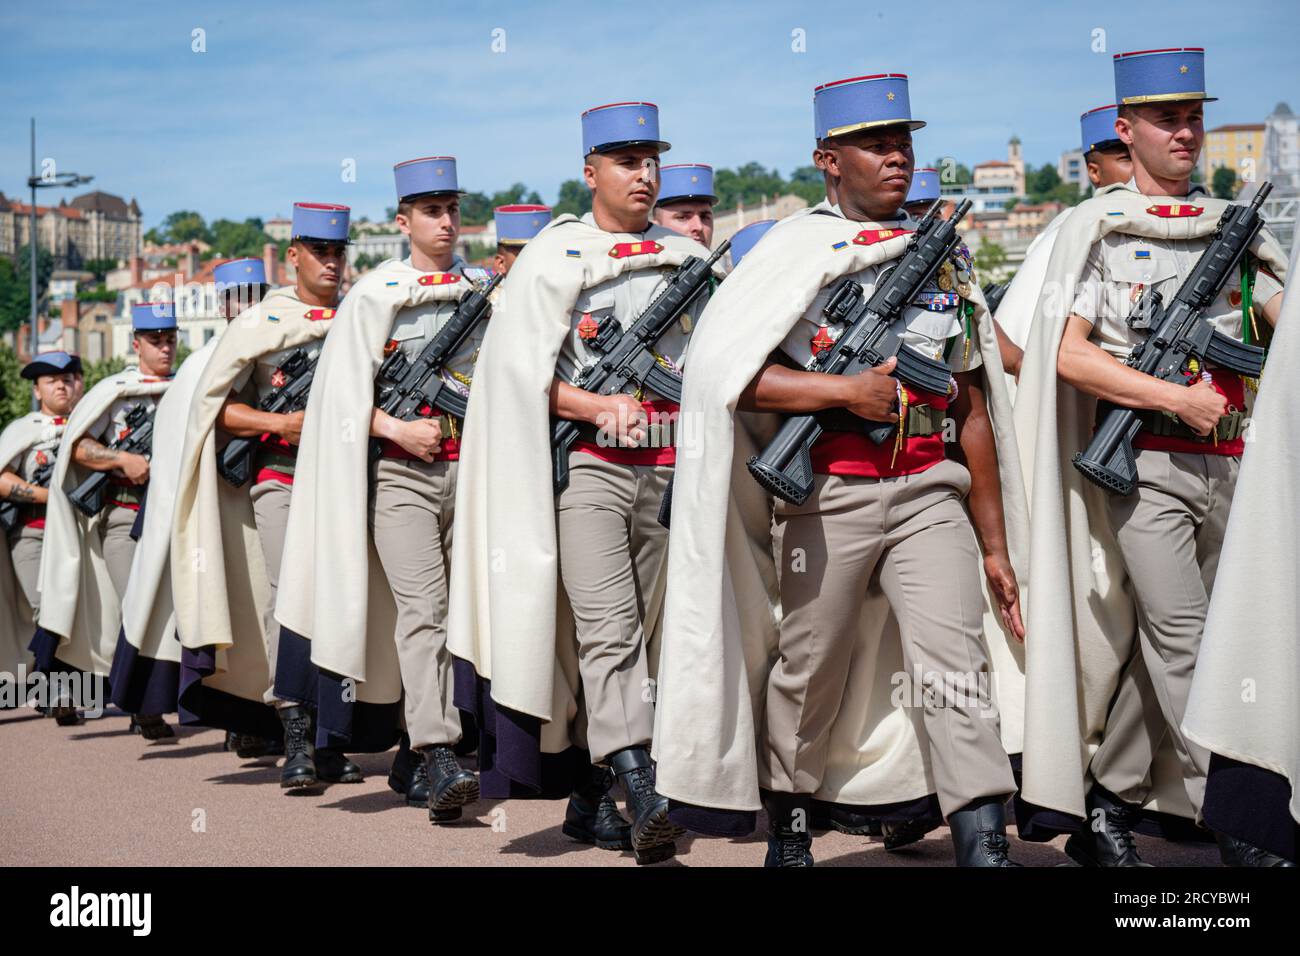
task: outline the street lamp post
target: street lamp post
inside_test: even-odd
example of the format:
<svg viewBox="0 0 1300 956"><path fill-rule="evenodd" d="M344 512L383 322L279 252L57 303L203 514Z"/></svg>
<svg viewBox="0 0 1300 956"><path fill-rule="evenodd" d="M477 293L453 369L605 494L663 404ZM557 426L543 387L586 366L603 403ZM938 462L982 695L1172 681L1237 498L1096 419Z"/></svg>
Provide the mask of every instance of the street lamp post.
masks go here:
<svg viewBox="0 0 1300 956"><path fill-rule="evenodd" d="M94 178L73 173L53 173L45 177L37 177L36 165L35 121L33 116L31 120L30 149L31 172L28 181L31 193L28 245L30 272L30 358L34 358L39 348L39 338L37 324L38 311L37 290L37 266L38 250L36 204L37 188L70 187L88 183ZM38 401L33 395L32 410L38 410Z"/></svg>

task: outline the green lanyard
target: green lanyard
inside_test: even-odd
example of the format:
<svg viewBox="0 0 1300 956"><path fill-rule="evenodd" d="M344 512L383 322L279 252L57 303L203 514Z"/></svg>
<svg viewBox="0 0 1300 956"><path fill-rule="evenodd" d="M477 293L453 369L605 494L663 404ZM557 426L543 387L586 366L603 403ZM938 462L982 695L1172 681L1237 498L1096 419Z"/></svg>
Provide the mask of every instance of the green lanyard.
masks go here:
<svg viewBox="0 0 1300 956"><path fill-rule="evenodd" d="M963 371L969 362L969 346L973 333L972 321L975 310L974 304L962 298L961 305L962 320L964 324L965 340L967 352L963 362ZM957 342L953 336L948 341L944 354L945 362L949 362L952 350Z"/></svg>

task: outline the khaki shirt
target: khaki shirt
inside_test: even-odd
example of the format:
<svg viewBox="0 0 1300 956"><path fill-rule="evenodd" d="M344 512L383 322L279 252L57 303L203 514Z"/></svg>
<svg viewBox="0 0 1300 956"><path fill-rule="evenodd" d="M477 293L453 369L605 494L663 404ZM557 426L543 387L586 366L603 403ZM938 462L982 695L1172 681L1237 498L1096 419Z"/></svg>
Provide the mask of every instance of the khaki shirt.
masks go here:
<svg viewBox="0 0 1300 956"><path fill-rule="evenodd" d="M0 462L0 471L12 471L25 481L29 482L33 480L38 469L55 460L57 451L67 419L37 414L43 426L38 441L7 462Z"/></svg>
<svg viewBox="0 0 1300 956"><path fill-rule="evenodd" d="M414 362L422 350L442 329L454 313L458 303L453 300L426 303L398 311L389 334L390 346L400 350L408 362ZM489 319L481 322L470 332L457 350L449 356L439 374L444 383L463 396L468 395L476 361ZM467 264L457 256L450 271L467 278L475 278L475 270L471 269L467 275ZM409 257L403 263L411 266ZM463 284L468 292L468 283Z"/></svg>
<svg viewBox="0 0 1300 956"><path fill-rule="evenodd" d="M148 411L154 409L161 394L118 398L116 399L85 433L105 445L109 445L118 440L127 430L126 419L131 410L140 404Z"/></svg>
<svg viewBox="0 0 1300 956"><path fill-rule="evenodd" d="M953 373L980 368L982 362L976 337L967 339L960 300L950 305L938 297L947 290L940 289L936 276L904 312L903 343L930 358L946 362ZM828 324L823 311L833 292L846 277L861 284L868 299L873 293L881 273L897 261L891 261L852 273L823 288L790 331L779 348L800 366L807 366L814 354L813 339L820 336L834 342L848 326ZM953 270L967 270L970 264L954 259ZM915 222L900 220L900 227L915 228ZM832 211L839 215L838 207L831 206ZM971 272L970 282L976 281Z"/></svg>
<svg viewBox="0 0 1300 956"><path fill-rule="evenodd" d="M1169 304L1213 238L1167 240L1148 238L1112 232L1092 245L1071 311L1093 324L1090 340L1109 354L1123 360L1148 334L1128 328L1127 321L1141 292L1154 289ZM1203 314L1216 330L1235 340L1242 340L1242 316L1239 268L1227 280L1219 296ZM1280 282L1264 271L1257 271L1252 296L1252 310L1259 324L1263 322L1263 308L1282 288ZM1193 201L1200 190L1194 190L1188 201Z"/></svg>
<svg viewBox="0 0 1300 956"><path fill-rule="evenodd" d="M579 328L586 318L597 324L612 314L624 329L630 327L664 288L675 267L657 267L631 270L582 291L571 315L571 328L563 343L557 362L556 376L573 384L582 370L598 361L601 353L590 347ZM704 290L680 320L668 329L658 342L656 350L667 367L680 374L683 370L689 338L696 318L703 310L708 300L708 291ZM610 244L643 241L644 233L610 233ZM581 219L595 228L594 217L589 212ZM646 400L665 399L647 389Z"/></svg>

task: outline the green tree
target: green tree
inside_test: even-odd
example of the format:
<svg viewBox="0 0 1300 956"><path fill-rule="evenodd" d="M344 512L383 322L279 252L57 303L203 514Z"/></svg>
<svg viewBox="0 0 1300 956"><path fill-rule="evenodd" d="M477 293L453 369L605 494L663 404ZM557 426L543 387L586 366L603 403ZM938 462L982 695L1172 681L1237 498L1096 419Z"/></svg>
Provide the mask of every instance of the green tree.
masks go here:
<svg viewBox="0 0 1300 956"><path fill-rule="evenodd" d="M773 198L788 191L788 185L776 170L768 170L756 162L750 162L734 170L720 169L714 172L714 190L721 208L733 208L739 203L751 205L760 203L764 197Z"/></svg>
<svg viewBox="0 0 1300 956"><path fill-rule="evenodd" d="M82 265L84 270L92 273L96 282L101 284L104 282L107 272L117 268L117 259L97 258L93 259L85 260Z"/></svg>
<svg viewBox="0 0 1300 956"><path fill-rule="evenodd" d="M84 382L87 392L100 381L125 369L127 363L124 357L112 357L84 364Z"/></svg>
<svg viewBox="0 0 1300 956"><path fill-rule="evenodd" d="M570 214L580 216L590 211L592 206L590 191L583 180L577 179L572 179L562 182L559 189L558 198L553 208L553 214L557 217L564 214Z"/></svg>
<svg viewBox="0 0 1300 956"><path fill-rule="evenodd" d="M23 245L16 258L16 263L0 256L0 331L14 330L29 320L31 304L30 296L29 247ZM38 302L47 294L50 276L53 270L53 258L48 250L40 249L37 256L37 278Z"/></svg>
<svg viewBox="0 0 1300 956"><path fill-rule="evenodd" d="M823 171L812 165L799 167L792 171L789 182L788 191L802 198L812 206L825 198L825 183Z"/></svg>
<svg viewBox="0 0 1300 956"><path fill-rule="evenodd" d="M211 244L212 236L201 215L195 211L182 210L170 213L161 226L161 234L167 243L183 243L197 239Z"/></svg>
<svg viewBox="0 0 1300 956"><path fill-rule="evenodd" d="M1237 177L1235 172L1231 167L1223 166L1215 169L1212 175L1211 184L1212 193L1216 198L1232 200L1235 196L1237 189Z"/></svg>
<svg viewBox="0 0 1300 956"><path fill-rule="evenodd" d="M210 257L218 256L225 258L261 257L263 245L272 241L264 232L260 220L247 218L243 223L224 219L214 220L210 228L212 251Z"/></svg>
<svg viewBox="0 0 1300 956"><path fill-rule="evenodd" d="M117 301L118 292L106 289L104 286L100 285L94 288L78 290L76 297L78 301L84 301L112 303Z"/></svg>
<svg viewBox="0 0 1300 956"><path fill-rule="evenodd" d="M21 366L15 352L6 345L0 344L0 430L4 429L10 422L30 412L31 392L30 383L20 377Z"/></svg>
<svg viewBox="0 0 1300 956"><path fill-rule="evenodd" d="M981 277L988 278L1000 270L1007 260L1006 252L999 244L992 242L982 242L975 253L975 264L977 272Z"/></svg>

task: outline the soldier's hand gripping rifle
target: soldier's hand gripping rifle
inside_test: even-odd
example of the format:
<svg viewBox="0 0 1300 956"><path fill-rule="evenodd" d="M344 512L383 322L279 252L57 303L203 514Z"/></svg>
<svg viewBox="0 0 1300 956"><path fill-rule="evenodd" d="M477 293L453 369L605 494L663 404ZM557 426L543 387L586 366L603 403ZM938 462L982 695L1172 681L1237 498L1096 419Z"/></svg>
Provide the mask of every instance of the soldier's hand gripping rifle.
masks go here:
<svg viewBox="0 0 1300 956"><path fill-rule="evenodd" d="M278 414L290 414L305 409L313 380L317 358L309 358L306 348L298 348L293 351L279 367L278 371L285 377L284 384L274 389L263 398L258 407L260 411ZM253 453L259 442L257 438L235 437L226 444L218 458L217 468L220 476L236 487L241 487L251 479Z"/></svg>
<svg viewBox="0 0 1300 956"><path fill-rule="evenodd" d="M470 288L458 301L455 311L439 331L423 348L414 361L408 361L400 351L393 351L379 367L378 378L393 384L381 388L376 404L377 408L402 421L410 421L422 416L421 409L430 408L462 420L467 412L467 399L444 381L441 373L447 361L460 347L475 327L491 313L490 295L504 278L504 274L497 274L482 289ZM377 442L371 442L371 458L378 458L380 446Z"/></svg>
<svg viewBox="0 0 1300 956"><path fill-rule="evenodd" d="M956 227L972 205L964 199L947 222L937 216L942 201L937 201L919 223L904 255L880 280L869 300L858 282L846 278L839 283L823 311L826 317L846 327L833 346L815 355L805 369L835 375L853 375L897 357L897 364L893 376L915 389L939 395L947 394L951 377L949 367L903 344L903 312L960 242ZM804 504L813 489L811 447L824 431L813 413L789 416L761 454L750 458L747 466L752 476L770 493L794 504ZM879 446L891 435L896 423L862 421L867 436Z"/></svg>
<svg viewBox="0 0 1300 956"><path fill-rule="evenodd" d="M10 498L0 501L0 533L8 534L18 526L23 504ZM38 487L47 487L54 469L54 461L51 460L36 470L28 484Z"/></svg>
<svg viewBox="0 0 1300 956"><path fill-rule="evenodd" d="M150 457L152 443L154 407L142 402L132 406L124 418L125 432L106 447L110 450ZM68 494L69 501L86 516L93 518L103 510L106 490L111 473L104 471L92 473Z"/></svg>
<svg viewBox="0 0 1300 956"><path fill-rule="evenodd" d="M1220 219L1212 241L1167 306L1158 293L1150 289L1140 297L1126 323L1135 330L1150 330L1148 337L1133 349L1125 364L1163 381L1191 384L1186 378L1192 359L1203 367L1207 362L1247 377L1260 376L1266 351L1228 337L1215 330L1202 314L1218 297L1230 273L1237 266L1264 224L1259 209L1273 186L1264 181L1249 205L1229 204ZM1086 478L1113 494L1128 495L1133 491L1137 477L1133 440L1140 427L1139 411L1103 402L1098 407L1100 423L1087 447L1072 458L1073 464Z"/></svg>
<svg viewBox="0 0 1300 956"><path fill-rule="evenodd" d="M667 286L635 321L625 331L614 314L603 319L591 344L601 357L581 371L574 383L576 387L598 395L617 395L629 388L647 388L675 402L680 402L682 378L674 372L659 365L654 353L654 346L709 282L713 267L731 246L727 239L705 260L689 255L669 277ZM578 423L558 418L553 423L551 440L554 490L557 495L567 487L569 479L568 459L571 446L580 434Z"/></svg>

